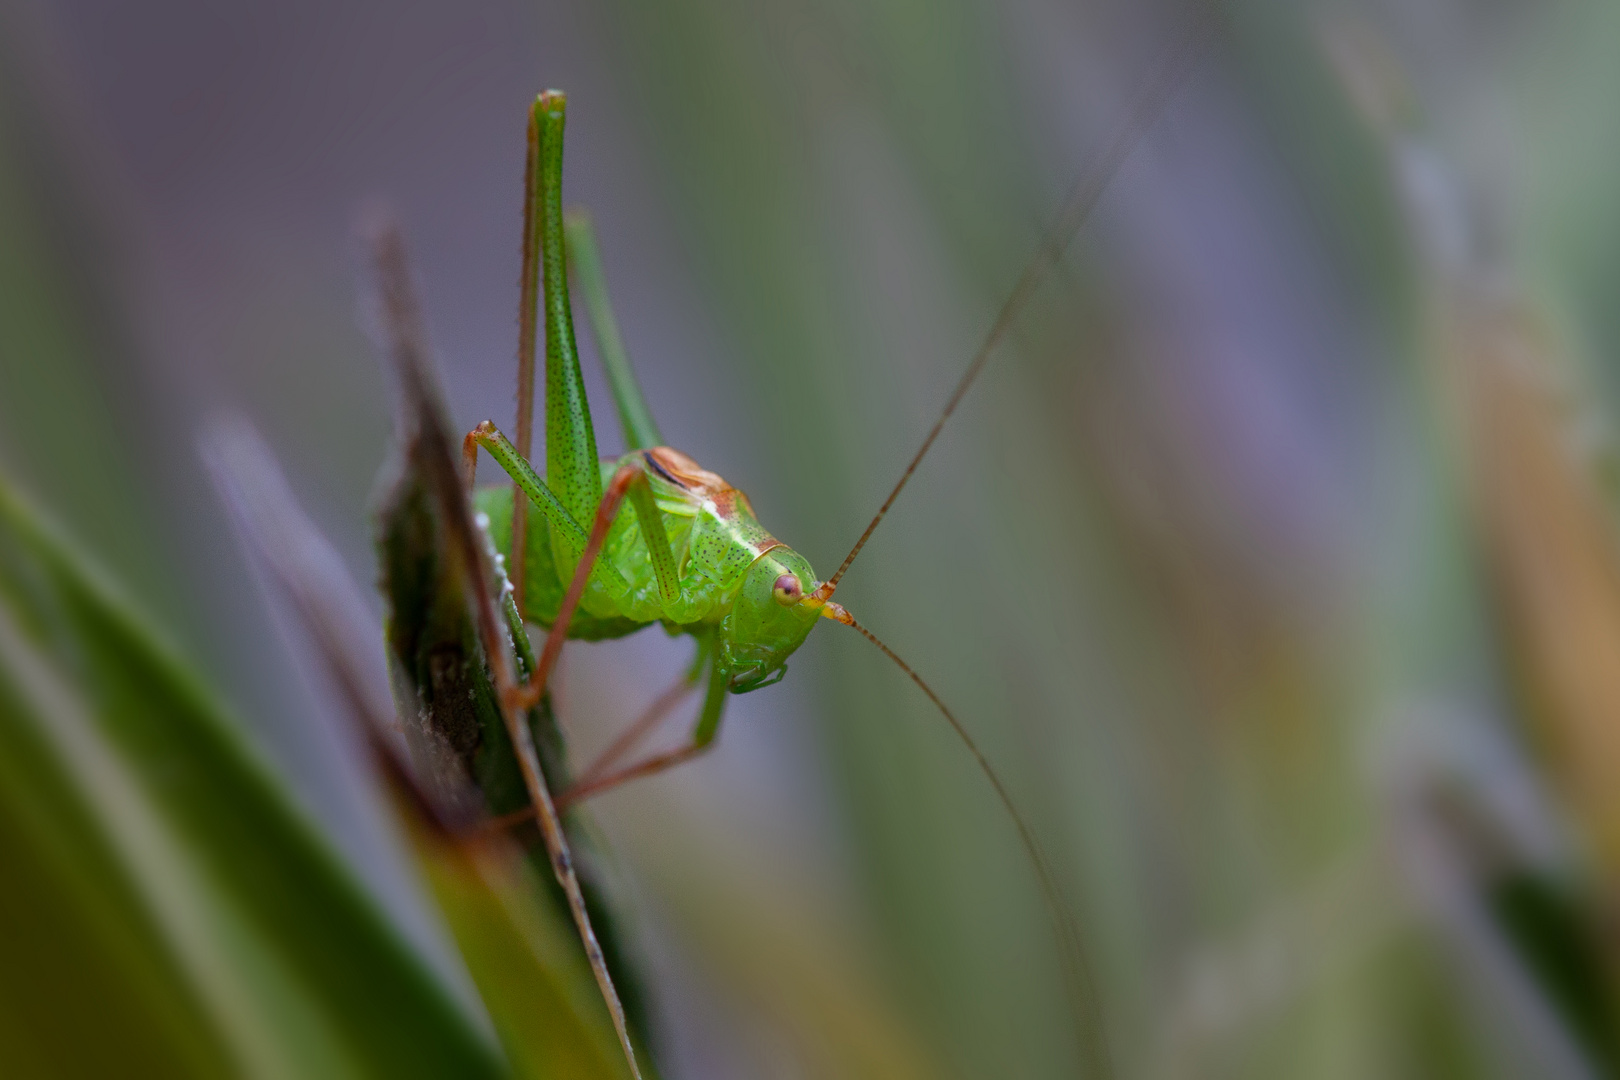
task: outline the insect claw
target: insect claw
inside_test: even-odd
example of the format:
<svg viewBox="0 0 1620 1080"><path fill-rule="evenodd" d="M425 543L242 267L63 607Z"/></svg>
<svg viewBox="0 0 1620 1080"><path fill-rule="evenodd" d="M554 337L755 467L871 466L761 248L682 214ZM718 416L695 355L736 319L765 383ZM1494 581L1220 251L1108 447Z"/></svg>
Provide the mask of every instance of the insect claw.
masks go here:
<svg viewBox="0 0 1620 1080"><path fill-rule="evenodd" d="M484 421L464 437L462 449L464 481L469 492L475 487L476 478L477 454L480 436L485 434L485 428L489 426L489 421Z"/></svg>

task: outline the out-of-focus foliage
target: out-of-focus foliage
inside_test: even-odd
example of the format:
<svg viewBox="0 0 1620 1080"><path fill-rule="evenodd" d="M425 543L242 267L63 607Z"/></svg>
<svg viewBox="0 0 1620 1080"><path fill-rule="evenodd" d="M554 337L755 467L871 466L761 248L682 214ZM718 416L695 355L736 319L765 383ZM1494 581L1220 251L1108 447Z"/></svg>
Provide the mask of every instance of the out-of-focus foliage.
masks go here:
<svg viewBox="0 0 1620 1080"><path fill-rule="evenodd" d="M624 1064L571 923L516 849L499 837L457 839L408 803L399 808L419 861L510 1057L503 1063L449 986L423 963L316 836L194 679L59 535L0 487L0 855L9 871L2 910L14 931L0 937L0 1063L8 1075L488 1076L589 1078L624 1076ZM292 503L280 503L276 538L284 540L306 527Z"/></svg>
<svg viewBox="0 0 1620 1080"><path fill-rule="evenodd" d="M498 1060L465 1011L373 906L252 755L208 696L111 592L87 573L61 536L45 528L6 491L0 491L0 727L7 865L3 1049L8 1073L61 1076L134 1066L150 1075L499 1075Z"/></svg>

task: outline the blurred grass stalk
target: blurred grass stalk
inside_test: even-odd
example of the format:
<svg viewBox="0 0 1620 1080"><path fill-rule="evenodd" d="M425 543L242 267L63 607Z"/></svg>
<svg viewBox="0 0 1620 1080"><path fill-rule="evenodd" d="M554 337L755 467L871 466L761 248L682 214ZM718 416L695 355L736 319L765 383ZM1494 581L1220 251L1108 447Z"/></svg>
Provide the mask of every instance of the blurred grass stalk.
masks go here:
<svg viewBox="0 0 1620 1080"><path fill-rule="evenodd" d="M1540 1020L1581 1025L1489 905L1497 880L1443 819L1434 829L1463 907L1437 908L1425 924L1379 850L1418 826L1365 769L1434 698L1471 709L1483 630L1514 613L1486 602L1469 570L1473 538L1437 415L1448 409L1430 375L1457 351L1513 352L1515 331L1481 308L1453 309L1419 258L1380 135L1365 129L1323 60L1315 22L1325 5L1231 3L1232 38L1167 138L1258 151L1256 194L1223 199L1217 153L1162 156L1183 166L1176 186L1130 168L1100 223L1108 240L1081 243L1061 297L1022 326L1024 348L999 360L847 590L868 623L903 627L896 646L945 684L1067 855L1104 971L1104 998L1128 1072L1177 1014L1180 987L1193 982L1220 1021L1173 1075L1513 1075ZM1129 20L1116 10L1021 6L999 23L978 3L933 4L924 29L908 3L785 5L702 0L675 8L619 0L615 25L715 294L748 365L737 376L760 403L809 396L809 407L771 415L796 545L836 553L882 491L912 429L921 432L970 348L975 319L1012 279L1067 144L1041 145L1042 119L1078 110L1041 92L1086 81L1104 98L1130 67L1111 50ZM838 654L827 736L846 788L892 981L936 1045L967 1074L1063 1072L1034 943L1016 930L1023 886L963 773L907 721L919 710L876 664ZM1268 303L1369 325L1346 353L1360 381L1310 368L1303 353L1347 336L1329 317L1272 367L1221 365L1210 308L1235 297L1167 266L1229 222L1299 231L1344 299L1273 291ZM1283 513L1344 495L1290 489L1335 434L1326 423L1259 464L1233 454L1243 435L1219 428L1229 396L1257 407L1235 423L1276 424L1259 403L1292 378L1323 380L1316 392L1395 402L1356 432L1359 470L1393 444L1396 494L1352 491L1327 558L1301 556ZM1472 968L1441 951L1445 918L1470 921L1507 960L1502 977L1540 1013L1519 1028L1480 1006ZM1619 731L1601 684L1615 676L1602 627L1573 654L1546 640L1535 651L1580 682L1589 739ZM1354 897L1389 914L1295 938L1287 916L1334 882L1361 882L1360 865L1380 887ZM1280 952L1301 972L1247 1007L1243 958ZM1560 562L1561 590L1614 569L1613 545L1587 524L1583 560ZM1248 250L1222 250L1229 282L1264 269L1277 238L1256 234ZM1181 978L1205 945L1241 958L1209 977ZM1487 742L1499 719L1488 706L1443 738ZM1604 774L1620 757L1586 742L1582 770ZM1580 897L1566 918L1578 948L1591 946ZM1222 107L1247 92L1262 133ZM1587 486L1566 460L1549 497ZM1607 585L1558 634L1582 634ZM1048 54L1065 57L1068 82L1041 81ZM1521 535L1541 530L1536 505L1514 508ZM1459 779L1436 763L1422 798ZM1415 488L1423 508L1401 517L1398 499ZM1583 804L1618 789L1590 777ZM1299 193L1265 170L1290 170Z"/></svg>
<svg viewBox="0 0 1620 1080"><path fill-rule="evenodd" d="M1501 777L1476 776L1459 791L1455 775L1428 794L1437 823L1449 819L1451 856L1483 900L1507 978L1518 981L1518 1013L1543 1011L1553 1040L1569 1039L1561 1051L1543 1042L1544 1066L1565 1075L1615 1075L1620 1068L1620 963L1612 930L1620 839L1620 534L1601 475L1610 462L1588 436L1603 427L1599 408L1553 324L1527 295L1524 270L1490 240L1504 231L1483 206L1476 179L1461 174L1435 145L1423 102L1383 39L1366 24L1342 18L1325 25L1324 43L1359 111L1382 142L1407 221L1421 294L1420 342L1436 417L1464 500L1486 622L1487 648L1495 655L1502 714L1516 721L1505 740L1532 785L1557 794L1562 815L1550 815L1539 840L1526 834L1524 814L1513 812Z"/></svg>
<svg viewBox="0 0 1620 1080"><path fill-rule="evenodd" d="M115 592L84 567L62 535L45 526L8 491L0 491L0 603L4 608L0 725L10 862L33 872L8 876L8 902L24 904L2 940L7 950L5 1054L21 1072L74 1075L121 1068L131 1051L117 1036L135 1028L147 1052L133 1066L150 1075L359 1075L377 1068L403 1075L499 1075L495 1053L472 1019L369 899L202 688ZM80 1030L86 1014L106 1023L103 1030ZM168 1021L142 1031L152 1014Z"/></svg>
<svg viewBox="0 0 1620 1080"><path fill-rule="evenodd" d="M272 774L241 744L231 722L113 590L4 486L0 492L0 854L10 871L0 905L11 929L0 937L0 1064L16 1075L124 1075L620 1077L626 1068L571 925L544 902L550 894L504 837L463 837L412 781L390 702L375 662L378 628L367 625L333 554L298 511L262 445L244 429L217 428L209 447L221 490L276 584L289 594L359 741L371 748L392 783L395 805L507 1050L504 1062L449 985L430 971L307 823Z"/></svg>

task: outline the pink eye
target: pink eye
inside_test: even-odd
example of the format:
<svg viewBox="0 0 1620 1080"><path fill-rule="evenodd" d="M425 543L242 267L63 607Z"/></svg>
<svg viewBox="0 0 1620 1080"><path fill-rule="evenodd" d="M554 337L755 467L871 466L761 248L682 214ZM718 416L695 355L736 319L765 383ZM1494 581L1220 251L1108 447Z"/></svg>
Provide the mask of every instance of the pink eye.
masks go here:
<svg viewBox="0 0 1620 1080"><path fill-rule="evenodd" d="M774 599L780 604L788 606L798 603L803 597L803 589L797 577L792 574L783 574L776 580L772 591Z"/></svg>

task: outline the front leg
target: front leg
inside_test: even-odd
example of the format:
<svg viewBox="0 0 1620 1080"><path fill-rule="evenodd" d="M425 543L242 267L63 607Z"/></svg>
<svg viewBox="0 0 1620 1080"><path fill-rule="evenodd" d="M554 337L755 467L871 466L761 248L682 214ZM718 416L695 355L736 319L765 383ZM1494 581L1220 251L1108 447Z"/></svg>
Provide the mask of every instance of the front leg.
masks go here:
<svg viewBox="0 0 1620 1080"><path fill-rule="evenodd" d="M527 461L526 457L489 420L482 422L463 438L463 463L468 492L474 490L478 447L486 449L525 496L539 508L548 524L560 533L566 547L577 557L586 545L587 535L584 529ZM514 559L519 550L514 539Z"/></svg>
<svg viewBox="0 0 1620 1080"><path fill-rule="evenodd" d="M626 496L631 495L642 524L644 540L651 556L662 594L668 600L679 594L678 582L674 578L675 561L645 474L639 466L627 463L616 471L596 509L593 525L555 620L548 633L539 661L527 682L511 689L510 706L527 709L540 701L588 582L596 565L609 530Z"/></svg>

